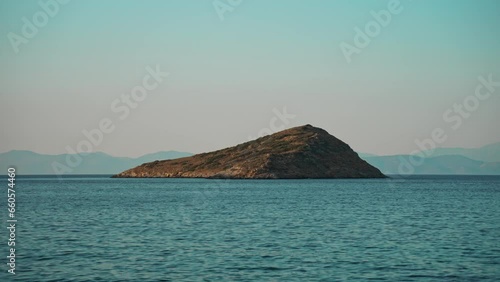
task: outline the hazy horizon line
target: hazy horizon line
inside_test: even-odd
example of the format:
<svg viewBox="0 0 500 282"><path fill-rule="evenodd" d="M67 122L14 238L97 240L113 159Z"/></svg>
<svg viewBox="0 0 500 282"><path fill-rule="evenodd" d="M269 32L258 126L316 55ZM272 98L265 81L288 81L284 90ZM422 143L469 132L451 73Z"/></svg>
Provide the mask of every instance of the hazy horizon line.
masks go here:
<svg viewBox="0 0 500 282"><path fill-rule="evenodd" d="M197 153L185 151L179 151L174 149L170 149L153 152L146 153L136 156L119 156L102 151L94 151L87 153L78 153L83 155L88 154L96 154L101 153L112 157L119 158L131 158L133 159L142 157L147 155L161 153L169 152L184 153L194 155L215 151L232 147L232 146L227 147L205 152L197 152ZM66 155L72 155L68 152L58 153L48 153L38 152L33 150L27 149L12 149L5 151L0 151L0 155L1 154L9 153L15 151L22 151L29 152L41 155L51 156ZM491 143L485 144L478 147L456 147L458 146L450 147L437 147L434 149L480 149L488 146L495 145L500 143L500 141ZM367 152L360 151L353 149L356 153L360 154L364 154L376 156L381 157L389 156L410 155L415 152L387 154L378 154ZM233 145L236 146L243 143ZM425 152L420 150L417 152Z"/></svg>

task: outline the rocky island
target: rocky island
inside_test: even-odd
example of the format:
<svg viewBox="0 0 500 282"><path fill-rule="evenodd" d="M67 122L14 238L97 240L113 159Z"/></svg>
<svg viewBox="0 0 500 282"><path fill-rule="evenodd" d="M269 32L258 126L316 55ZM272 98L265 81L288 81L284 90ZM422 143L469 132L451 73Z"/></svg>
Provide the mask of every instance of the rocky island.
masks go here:
<svg viewBox="0 0 500 282"><path fill-rule="evenodd" d="M167 178L220 178L243 179L293 179L316 178L382 178L386 177L380 170L372 166L362 159L345 143L330 134L325 130L307 125L292 128L232 147L212 152L199 154L190 157L146 163L113 176L113 177L130 178L162 177Z"/></svg>

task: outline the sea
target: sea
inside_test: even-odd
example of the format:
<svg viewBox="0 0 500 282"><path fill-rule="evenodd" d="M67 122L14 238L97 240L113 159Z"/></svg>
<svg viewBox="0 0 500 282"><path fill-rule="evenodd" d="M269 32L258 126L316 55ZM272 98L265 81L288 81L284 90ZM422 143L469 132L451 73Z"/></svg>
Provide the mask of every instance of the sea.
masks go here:
<svg viewBox="0 0 500 282"><path fill-rule="evenodd" d="M16 180L15 274L9 273L9 239L6 180L0 203L3 228L0 232L1 281L314 281L500 281L500 176L410 176L385 179L269 180L149 179L116 179L106 175L68 176L61 178L53 176L18 176Z"/></svg>

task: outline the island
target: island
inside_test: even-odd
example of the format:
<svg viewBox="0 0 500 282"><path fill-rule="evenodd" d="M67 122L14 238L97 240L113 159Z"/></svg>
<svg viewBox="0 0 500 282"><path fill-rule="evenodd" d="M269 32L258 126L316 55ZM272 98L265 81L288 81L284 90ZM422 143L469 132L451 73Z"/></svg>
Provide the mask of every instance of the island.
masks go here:
<svg viewBox="0 0 500 282"><path fill-rule="evenodd" d="M360 158L356 152L348 145L322 129L307 124L285 130L225 149L172 160L159 160L141 165L112 176L116 178L211 178L234 179L316 179L339 178L385 178L381 171Z"/></svg>

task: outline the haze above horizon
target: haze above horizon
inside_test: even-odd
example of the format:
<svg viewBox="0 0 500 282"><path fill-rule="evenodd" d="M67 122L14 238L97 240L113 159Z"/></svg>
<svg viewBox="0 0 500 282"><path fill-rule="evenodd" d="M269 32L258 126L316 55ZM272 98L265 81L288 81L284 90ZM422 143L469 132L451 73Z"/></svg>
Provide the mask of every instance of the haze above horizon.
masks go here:
<svg viewBox="0 0 500 282"><path fill-rule="evenodd" d="M45 154L64 154L68 146L74 149L97 128L109 130L92 150L116 156L133 157L168 150L198 153L229 147L256 138L261 134L308 123L326 130L358 151L379 155L407 154L418 149L416 141L442 138L437 147L477 148L500 141L498 128L500 99L500 37L496 34L500 25L500 2L492 0L478 2L470 1L399 1L398 13L390 13L390 19L383 19L391 1L286 1L244 0L221 18L211 1L73 1L58 5L57 12L15 51L10 34L23 36L27 20L32 24L44 9L39 3L57 3L53 0L33 1L10 1L0 2L0 29L3 35L0 40L0 98L0 126L3 130L0 152L22 149ZM342 43L356 46L363 39L368 42L347 60ZM148 91L139 101L123 98L142 86ZM370 24L378 21L380 31L370 37Z"/></svg>

